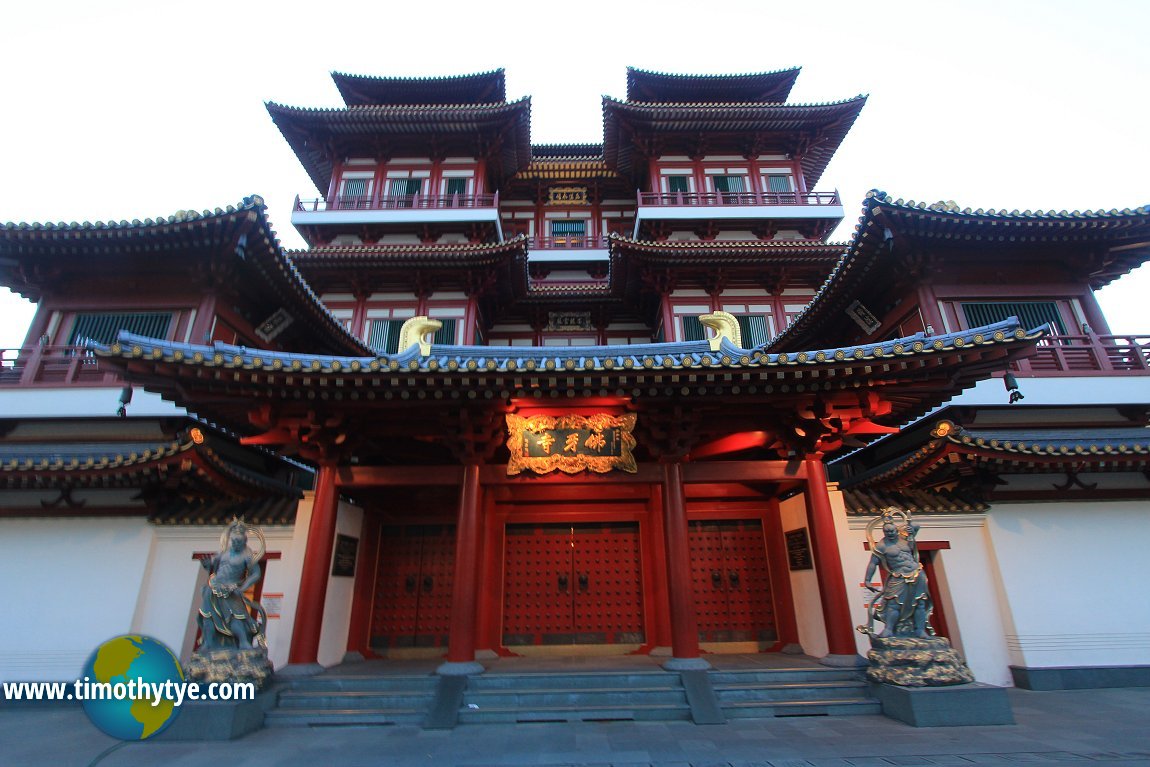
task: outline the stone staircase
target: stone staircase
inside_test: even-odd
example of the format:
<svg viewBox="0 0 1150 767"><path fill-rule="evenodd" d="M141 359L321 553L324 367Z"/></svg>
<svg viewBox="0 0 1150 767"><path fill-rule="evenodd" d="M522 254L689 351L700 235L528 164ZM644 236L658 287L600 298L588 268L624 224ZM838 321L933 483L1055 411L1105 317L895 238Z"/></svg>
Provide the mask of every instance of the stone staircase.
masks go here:
<svg viewBox="0 0 1150 767"><path fill-rule="evenodd" d="M289 681L280 689L276 708L268 712L265 718L265 726L333 726L414 724L421 727L435 697L439 678L433 675L351 675L323 674Z"/></svg>
<svg viewBox="0 0 1150 767"><path fill-rule="evenodd" d="M459 724L502 722L634 721L643 720L691 720L691 709L679 674L660 671L644 672L520 673L487 674L469 678L459 713Z"/></svg>
<svg viewBox="0 0 1150 767"><path fill-rule="evenodd" d="M682 721L713 722L725 719L800 716L838 716L881 713L881 704L871 696L859 670L812 666L803 668L723 670L678 673L659 670L527 672L497 672L460 679L453 688L434 674L343 675L330 673L285 682L279 692L278 705L266 715L266 726L319 726L408 725L440 727L461 724L592 721ZM695 674L690 685L686 675Z"/></svg>
<svg viewBox="0 0 1150 767"><path fill-rule="evenodd" d="M837 716L882 713L881 704L869 694L868 687L859 669L822 667L818 668L710 671L709 678L720 708L727 719L795 716Z"/></svg>

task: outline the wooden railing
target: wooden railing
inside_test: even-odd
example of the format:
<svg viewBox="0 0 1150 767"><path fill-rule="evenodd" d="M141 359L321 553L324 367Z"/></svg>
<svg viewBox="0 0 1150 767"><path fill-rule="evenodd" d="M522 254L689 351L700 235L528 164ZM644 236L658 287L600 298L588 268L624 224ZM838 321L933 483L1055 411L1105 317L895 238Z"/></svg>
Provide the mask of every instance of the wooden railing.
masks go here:
<svg viewBox="0 0 1150 767"><path fill-rule="evenodd" d="M1035 356L1014 363L1014 368L1018 373L1039 376L1078 375L1100 373L1104 375L1139 374L1150 374L1150 335L1054 335L1045 337L1039 342Z"/></svg>
<svg viewBox="0 0 1150 767"><path fill-rule="evenodd" d="M302 212L317 212L359 210L453 209L498 208L498 193L474 195L455 194L449 195L409 195L376 197L372 196L346 196L336 197L329 200L321 199L301 200L297 195L294 210Z"/></svg>
<svg viewBox="0 0 1150 767"><path fill-rule="evenodd" d="M19 386L24 387L73 385L82 386L106 386L117 385L121 380L116 372L107 366L89 350L82 347L41 345L29 347L0 349L0 387Z"/></svg>
<svg viewBox="0 0 1150 767"><path fill-rule="evenodd" d="M699 193L676 192L672 193L652 192L638 192L638 206L670 207L675 206L693 207L698 206L779 206L810 205L828 206L841 204L838 192L721 192Z"/></svg>

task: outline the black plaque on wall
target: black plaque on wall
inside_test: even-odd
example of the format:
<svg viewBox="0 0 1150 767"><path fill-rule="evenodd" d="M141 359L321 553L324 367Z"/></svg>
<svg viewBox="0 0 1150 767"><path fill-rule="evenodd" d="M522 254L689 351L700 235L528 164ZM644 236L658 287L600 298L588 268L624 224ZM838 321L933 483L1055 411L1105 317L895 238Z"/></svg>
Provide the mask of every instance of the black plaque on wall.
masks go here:
<svg viewBox="0 0 1150 767"><path fill-rule="evenodd" d="M331 573L332 576L354 577L355 573L358 544L358 539L354 537L338 534L337 533Z"/></svg>
<svg viewBox="0 0 1150 767"><path fill-rule="evenodd" d="M807 529L803 527L785 533L789 570L806 570L813 569L813 564Z"/></svg>

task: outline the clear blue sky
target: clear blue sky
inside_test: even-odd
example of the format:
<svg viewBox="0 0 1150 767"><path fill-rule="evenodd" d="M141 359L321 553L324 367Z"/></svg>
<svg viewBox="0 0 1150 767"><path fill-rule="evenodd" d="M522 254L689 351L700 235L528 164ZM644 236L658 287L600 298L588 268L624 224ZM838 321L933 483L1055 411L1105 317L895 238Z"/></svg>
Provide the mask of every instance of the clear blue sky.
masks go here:
<svg viewBox="0 0 1150 767"><path fill-rule="evenodd" d="M1137 0L1010 2L748 2L416 3L397 10L385 2L278 3L45 2L9 6L0 33L0 61L6 117L0 124L4 161L0 184L0 221L128 220L233 204L252 192L263 194L286 247L303 245L289 223L292 197L316 193L264 110L264 100L303 106L339 105L329 71L382 75L458 74L505 67L510 97L533 96L533 142L601 142L600 95L624 95L625 65L672 72L734 73L803 66L792 100L817 103L867 93L871 98L819 187L840 189L849 214L834 239L848 240L864 194L873 187L916 201L954 200L964 207L1061 210L1136 207L1150 202L1149 54L1150 3ZM1150 290L1150 269L1144 268L1100 295L1114 330L1150 332L1144 297ZM20 344L31 312L0 290L0 347Z"/></svg>

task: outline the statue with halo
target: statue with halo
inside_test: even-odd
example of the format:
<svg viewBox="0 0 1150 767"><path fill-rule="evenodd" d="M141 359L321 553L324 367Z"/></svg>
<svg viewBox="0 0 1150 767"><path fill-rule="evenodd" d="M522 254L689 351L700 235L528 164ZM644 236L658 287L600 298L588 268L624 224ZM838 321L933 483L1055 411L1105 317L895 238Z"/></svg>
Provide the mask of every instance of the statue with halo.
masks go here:
<svg viewBox="0 0 1150 767"><path fill-rule="evenodd" d="M863 581L873 595L869 608L867 625L858 627L859 631L870 636L872 648L868 654L870 665L866 676L872 681L912 687L962 684L974 681L973 676L963 660L944 637L935 636L929 622L933 607L929 591L928 577L919 556L917 537L920 527L912 521L910 512L889 506L867 524L866 532L871 554ZM870 584L879 567L883 573L883 585L881 589ZM875 540L874 531L880 524L883 532L882 540ZM884 624L881 632L875 632L875 620Z"/></svg>
<svg viewBox="0 0 1150 767"><path fill-rule="evenodd" d="M246 592L261 579L262 573L261 561L266 551L266 542L262 531L256 526L246 524L242 518L234 518L221 534L219 552L200 561L210 575L201 591L198 613L201 639L188 667L189 678L207 682L236 681L252 681L261 687L271 674L272 668L267 656L266 633L267 617L261 605L247 596ZM255 538L256 548L249 547L249 541Z"/></svg>

